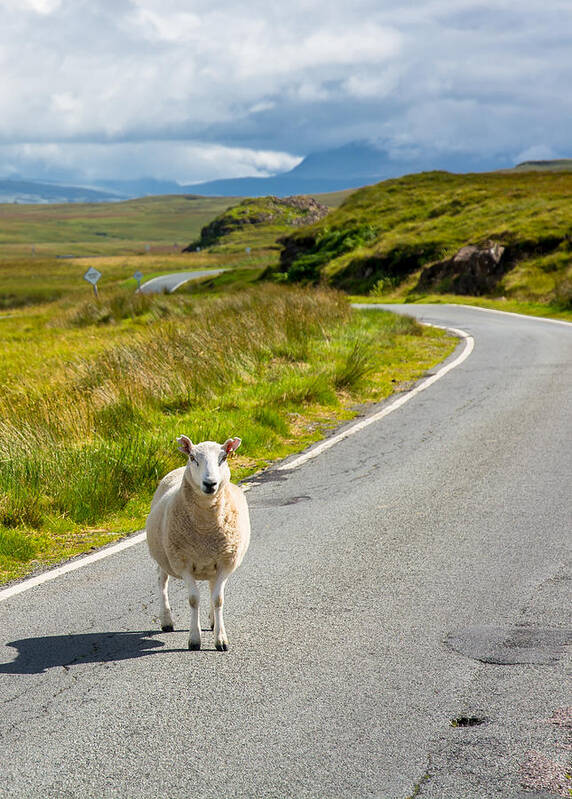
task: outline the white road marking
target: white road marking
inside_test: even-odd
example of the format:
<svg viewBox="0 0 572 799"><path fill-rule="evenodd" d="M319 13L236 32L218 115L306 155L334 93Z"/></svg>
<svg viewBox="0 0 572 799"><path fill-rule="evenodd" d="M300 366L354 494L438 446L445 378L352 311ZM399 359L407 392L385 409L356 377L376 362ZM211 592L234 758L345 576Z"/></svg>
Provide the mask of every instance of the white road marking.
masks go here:
<svg viewBox="0 0 572 799"><path fill-rule="evenodd" d="M463 308L473 308L488 313L501 314L523 318L530 320L534 320L563 325L572 326L572 323L565 320L554 319L545 317L522 314L515 312L511 312L477 306L450 303L451 306Z"/></svg>
<svg viewBox="0 0 572 799"><path fill-rule="evenodd" d="M94 553L79 557L63 565L41 574L35 577L29 578L0 591L0 602L32 588L57 578L64 574L71 572L133 546L145 540L146 534L144 530L128 538Z"/></svg>
<svg viewBox="0 0 572 799"><path fill-rule="evenodd" d="M463 350L456 358L445 365L435 373L426 378L411 391L400 396L377 413L357 422L338 434L327 439L292 461L279 465L276 470L291 470L297 468L309 460L317 457L323 452L336 444L395 411L466 360L474 349L474 338L464 331L447 327L441 327L462 339L464 343ZM0 591L0 602L73 571L108 557L140 543L145 540L146 532L142 531L102 550L85 556L81 556L64 565L34 577L27 579ZM247 491L258 483L254 480L243 486L243 490Z"/></svg>

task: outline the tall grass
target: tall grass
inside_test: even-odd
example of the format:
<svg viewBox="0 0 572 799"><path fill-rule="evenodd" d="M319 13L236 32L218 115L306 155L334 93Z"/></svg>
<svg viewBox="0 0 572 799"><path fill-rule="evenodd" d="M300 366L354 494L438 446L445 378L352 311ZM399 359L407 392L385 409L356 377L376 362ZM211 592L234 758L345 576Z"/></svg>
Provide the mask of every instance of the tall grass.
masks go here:
<svg viewBox="0 0 572 799"><path fill-rule="evenodd" d="M132 497L142 492L149 494L162 474L177 463L171 441L180 424L196 438L225 437L233 432L229 426L249 402L254 408L249 427L257 429L246 449L257 441L287 432L287 424L274 408L257 405L249 391L265 378L281 386L282 402L299 402L304 392L307 400L312 397L311 383L296 364L307 355L312 341L324 341L349 315L348 305L340 296L326 291L311 293L272 287L228 298L186 303L187 315L155 320L133 334L129 342L116 345L93 358L80 358L68 365L64 379L52 386L21 385L6 391L0 401L0 525L10 528L40 529L54 519L66 518L74 524L93 525L125 507ZM274 367L278 361L282 365L279 376ZM95 314L90 317L95 325L101 320ZM153 301L161 308L161 297Z"/></svg>

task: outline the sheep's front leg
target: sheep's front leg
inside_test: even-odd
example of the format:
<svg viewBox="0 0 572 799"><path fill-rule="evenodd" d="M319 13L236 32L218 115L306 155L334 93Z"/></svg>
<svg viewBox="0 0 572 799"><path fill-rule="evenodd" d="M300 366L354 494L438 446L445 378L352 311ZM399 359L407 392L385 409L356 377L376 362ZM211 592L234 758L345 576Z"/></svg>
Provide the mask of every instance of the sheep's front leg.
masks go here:
<svg viewBox="0 0 572 799"><path fill-rule="evenodd" d="M224 593L224 587L229 575L223 572L219 572L215 580L210 582L211 592L211 616L214 626L214 630L215 646L218 651L227 651L229 647L228 640L224 625L223 615Z"/></svg>
<svg viewBox="0 0 572 799"><path fill-rule="evenodd" d="M184 573L183 578L187 589L191 614L190 632L188 646L189 650L200 650L201 646L200 611L200 594L199 587L193 576L189 573Z"/></svg>
<svg viewBox="0 0 572 799"><path fill-rule="evenodd" d="M162 632L172 632L174 629L174 624L168 597L168 587L169 575L159 567L158 572L158 579L160 595L160 620Z"/></svg>

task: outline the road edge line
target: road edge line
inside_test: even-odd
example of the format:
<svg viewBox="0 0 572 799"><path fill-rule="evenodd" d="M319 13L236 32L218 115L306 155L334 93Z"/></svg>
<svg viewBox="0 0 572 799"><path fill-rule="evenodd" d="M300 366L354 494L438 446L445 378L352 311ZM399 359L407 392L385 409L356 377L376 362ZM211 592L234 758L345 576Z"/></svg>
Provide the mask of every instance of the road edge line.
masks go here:
<svg viewBox="0 0 572 799"><path fill-rule="evenodd" d="M481 306L469 305L465 305L458 303L447 303L449 305L460 308L469 308L479 310L485 312L519 317L529 320L533 320L569 326L572 326L572 322L564 320L515 312L506 311L498 309L488 308Z"/></svg>
<svg viewBox="0 0 572 799"><path fill-rule="evenodd" d="M7 588L0 590L0 602L22 593L25 591L55 579L65 574L86 566L129 548L145 540L146 534L143 530L118 542L105 547L97 552L79 556L61 566L56 567L31 578L27 578Z"/></svg>

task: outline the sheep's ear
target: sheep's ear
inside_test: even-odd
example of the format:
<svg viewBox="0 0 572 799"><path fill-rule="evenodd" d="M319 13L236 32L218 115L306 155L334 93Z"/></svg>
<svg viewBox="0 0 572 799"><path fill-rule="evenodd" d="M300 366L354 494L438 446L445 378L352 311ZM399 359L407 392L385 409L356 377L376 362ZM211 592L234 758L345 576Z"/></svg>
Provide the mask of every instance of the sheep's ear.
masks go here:
<svg viewBox="0 0 572 799"><path fill-rule="evenodd" d="M185 435L182 435L177 438L177 442L179 445L178 450L190 457L193 447L192 441Z"/></svg>
<svg viewBox="0 0 572 799"><path fill-rule="evenodd" d="M222 446L223 450L225 451L227 455L236 450L240 446L241 442L241 438L235 438L231 439L227 439Z"/></svg>

